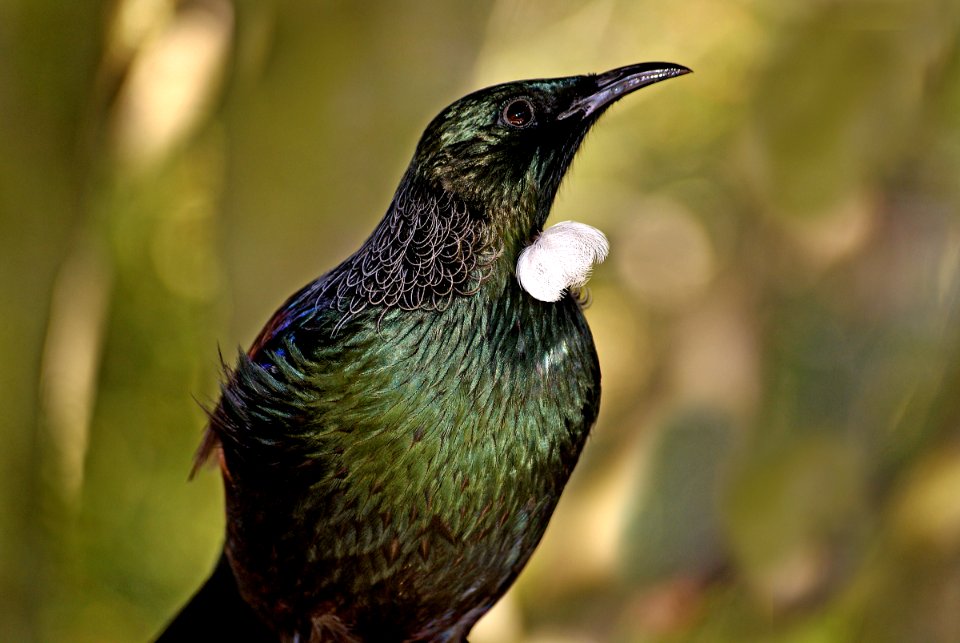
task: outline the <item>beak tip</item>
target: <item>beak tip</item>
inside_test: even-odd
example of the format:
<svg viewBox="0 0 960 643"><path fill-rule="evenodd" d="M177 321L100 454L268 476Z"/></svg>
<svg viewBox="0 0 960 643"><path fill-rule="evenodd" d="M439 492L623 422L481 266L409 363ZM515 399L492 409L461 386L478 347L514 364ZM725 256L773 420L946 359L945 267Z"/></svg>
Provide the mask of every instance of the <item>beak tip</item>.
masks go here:
<svg viewBox="0 0 960 643"><path fill-rule="evenodd" d="M625 95L643 87L693 72L690 68L674 63L660 62L638 64L617 68L593 77L597 88L589 94L576 99L568 109L558 115L557 120L563 120L575 114L585 117L605 108Z"/></svg>
<svg viewBox="0 0 960 643"><path fill-rule="evenodd" d="M662 79L672 78L693 73L692 69L686 66L674 63L650 63L650 67L659 67L658 71Z"/></svg>

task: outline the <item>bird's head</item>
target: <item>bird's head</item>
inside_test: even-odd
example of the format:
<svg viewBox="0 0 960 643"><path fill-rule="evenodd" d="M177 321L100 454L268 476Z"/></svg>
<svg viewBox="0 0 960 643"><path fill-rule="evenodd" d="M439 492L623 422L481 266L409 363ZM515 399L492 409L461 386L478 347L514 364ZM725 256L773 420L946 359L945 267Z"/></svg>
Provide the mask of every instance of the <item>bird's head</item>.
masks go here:
<svg viewBox="0 0 960 643"><path fill-rule="evenodd" d="M465 96L442 111L427 127L417 148L412 166L421 179L476 207L501 234L525 238L543 226L561 181L586 133L607 108L622 97L642 87L690 72L688 68L672 63L655 62L630 65L599 74L513 82L490 87Z"/></svg>
<svg viewBox="0 0 960 643"><path fill-rule="evenodd" d="M586 226L565 226L551 235L538 235L545 222L562 179L586 133L607 108L622 97L642 87L690 72L685 66L663 62L629 65L600 74L507 83L471 93L443 110L426 128L411 162L384 217L361 248L345 262L303 291L285 310L279 324L301 315L311 315L317 301L332 301L345 314L340 324L368 307L409 310L444 310L454 298L477 295L485 282L488 291L501 292L506 279L515 274L521 287L540 301L556 301L573 286L581 286L593 262L606 252L606 238ZM522 252L539 242L537 246L520 260Z"/></svg>

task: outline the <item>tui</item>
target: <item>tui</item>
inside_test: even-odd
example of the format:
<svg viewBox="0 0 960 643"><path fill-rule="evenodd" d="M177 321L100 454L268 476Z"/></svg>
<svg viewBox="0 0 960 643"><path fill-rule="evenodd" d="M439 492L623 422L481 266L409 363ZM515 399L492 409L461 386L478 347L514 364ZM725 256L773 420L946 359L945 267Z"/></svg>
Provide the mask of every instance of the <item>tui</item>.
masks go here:
<svg viewBox="0 0 960 643"><path fill-rule="evenodd" d="M212 577L160 638L165 641L212 637L269 641L463 641L474 624L510 586L538 544L596 418L600 396L600 364L576 293L593 264L607 253L604 235L586 225L567 223L542 231L564 174L587 131L613 102L638 88L691 71L672 63L645 63L618 68L603 74L507 83L475 92L450 105L428 125L383 220L356 253L288 299L228 373L198 456L198 464L217 453L225 487L227 522L225 551Z"/></svg>

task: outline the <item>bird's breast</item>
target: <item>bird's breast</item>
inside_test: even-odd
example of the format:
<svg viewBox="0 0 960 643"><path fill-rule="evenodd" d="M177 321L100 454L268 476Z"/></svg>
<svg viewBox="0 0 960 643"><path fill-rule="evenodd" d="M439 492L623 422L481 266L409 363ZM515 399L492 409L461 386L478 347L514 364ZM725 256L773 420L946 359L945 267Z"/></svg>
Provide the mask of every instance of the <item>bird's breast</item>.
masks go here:
<svg viewBox="0 0 960 643"><path fill-rule="evenodd" d="M511 287L510 296L485 303L466 297L442 312L395 311L343 328L347 335L336 342L320 343L298 363L275 368L274 379L285 374L298 382L288 396L300 399L294 412L284 410L246 430L270 435L262 441L273 448L295 438L301 454L296 476L285 472L263 483L248 472L240 483L227 486L234 568L256 570L245 587L253 595L262 587L289 587L265 598L268 611L291 601L326 605L342 596L363 597L354 609L375 611L387 603L412 614L430 604L457 613L491 605L521 569L539 541L596 416L599 400L599 367L588 327L576 303L569 299L546 305ZM231 395L256 397L263 384ZM263 543L255 549L239 543ZM287 351L285 361L301 351Z"/></svg>

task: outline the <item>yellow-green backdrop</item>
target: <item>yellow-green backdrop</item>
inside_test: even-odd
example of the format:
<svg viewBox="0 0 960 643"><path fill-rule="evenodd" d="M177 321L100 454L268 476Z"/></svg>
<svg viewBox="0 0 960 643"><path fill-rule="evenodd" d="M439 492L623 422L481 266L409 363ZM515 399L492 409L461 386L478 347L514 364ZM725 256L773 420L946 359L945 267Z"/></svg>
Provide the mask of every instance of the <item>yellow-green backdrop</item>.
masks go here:
<svg viewBox="0 0 960 643"><path fill-rule="evenodd" d="M554 220L577 219L605 230L613 252L592 280L589 316L602 361L604 398L600 421L540 549L514 589L475 630L474 643L553 641L960 641L960 4L953 0L586 0L525 0L352 2L328 0L0 0L0 641L143 641L152 637L205 576L216 556L223 523L218 475L209 470L187 483L191 458L219 379L218 347L229 362L287 295L355 250L382 214L423 127L440 108L469 90L500 81L591 72L639 61L664 60L690 65L696 74L645 90L616 106L589 137L558 199Z"/></svg>

